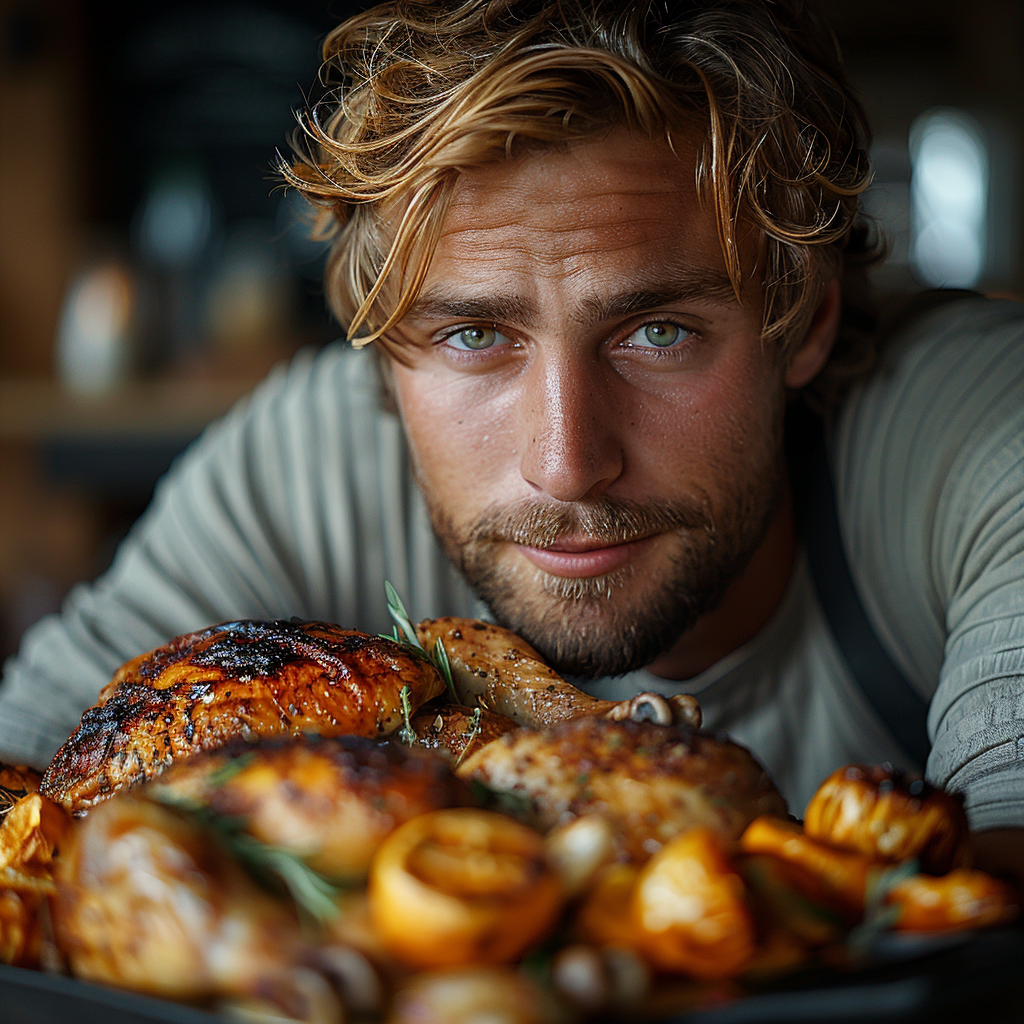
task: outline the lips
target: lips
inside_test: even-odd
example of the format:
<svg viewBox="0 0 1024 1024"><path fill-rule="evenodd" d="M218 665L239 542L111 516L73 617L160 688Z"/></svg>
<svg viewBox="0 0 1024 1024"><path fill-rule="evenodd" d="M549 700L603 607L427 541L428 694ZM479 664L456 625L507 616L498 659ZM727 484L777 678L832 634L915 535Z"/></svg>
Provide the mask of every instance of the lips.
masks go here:
<svg viewBox="0 0 1024 1024"><path fill-rule="evenodd" d="M516 545L519 551L532 563L549 574L566 578L584 578L604 575L623 567L654 543L655 537L649 536L634 541L607 545L590 538L562 538L553 545L541 548L524 545Z"/></svg>

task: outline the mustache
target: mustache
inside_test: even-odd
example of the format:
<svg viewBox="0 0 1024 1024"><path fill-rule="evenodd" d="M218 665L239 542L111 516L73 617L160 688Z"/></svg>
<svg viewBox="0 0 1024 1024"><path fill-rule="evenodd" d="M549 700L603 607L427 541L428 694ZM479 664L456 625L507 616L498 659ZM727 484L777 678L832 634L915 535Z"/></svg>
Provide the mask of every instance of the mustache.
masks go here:
<svg viewBox="0 0 1024 1024"><path fill-rule="evenodd" d="M540 548L550 547L564 537L582 535L610 545L630 542L660 533L672 531L702 531L713 538L717 531L708 509L696 502L641 502L625 499L604 497L591 501L557 505L529 498L509 505L493 507L485 512L471 529L469 539L473 543L508 541L524 546Z"/></svg>

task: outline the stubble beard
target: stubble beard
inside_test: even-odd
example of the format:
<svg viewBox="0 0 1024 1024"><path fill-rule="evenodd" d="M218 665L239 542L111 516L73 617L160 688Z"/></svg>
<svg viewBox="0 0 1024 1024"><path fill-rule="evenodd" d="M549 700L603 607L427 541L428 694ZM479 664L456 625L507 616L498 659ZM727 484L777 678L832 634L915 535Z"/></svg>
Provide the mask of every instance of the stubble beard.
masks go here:
<svg viewBox="0 0 1024 1024"><path fill-rule="evenodd" d="M561 673L583 678L617 675L646 666L667 650L704 615L716 607L730 584L740 575L763 538L782 496L782 466L776 458L744 486L733 487L714 511L707 500L637 502L607 497L565 505L533 500L492 507L467 526L458 529L446 511L425 492L434 530L445 552L499 623L524 637ZM595 577L569 578L549 574L514 553L516 545L544 548L567 536L589 536L604 544L617 544L668 533L675 543L661 573L640 574L632 564Z"/></svg>

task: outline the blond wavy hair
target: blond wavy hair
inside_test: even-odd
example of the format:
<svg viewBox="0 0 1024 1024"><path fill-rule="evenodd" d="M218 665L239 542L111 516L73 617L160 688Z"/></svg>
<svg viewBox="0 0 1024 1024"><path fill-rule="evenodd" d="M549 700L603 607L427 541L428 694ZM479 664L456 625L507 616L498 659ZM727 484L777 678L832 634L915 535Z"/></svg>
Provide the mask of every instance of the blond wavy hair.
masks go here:
<svg viewBox="0 0 1024 1024"><path fill-rule="evenodd" d="M332 310L357 345L387 337L418 295L462 169L508 158L523 147L561 146L621 124L672 145L678 137L697 141L696 188L701 199L714 207L725 264L738 296L742 274L738 240L743 225L754 225L762 239L763 337L786 352L804 333L829 277L844 270L848 277L876 256L857 220L860 196L870 183L869 132L861 107L847 84L834 37L803 0L469 0L391 0L345 21L325 39L321 97L300 114L292 161L281 160L278 171L317 208L316 236L333 239L324 286ZM853 376L871 357L855 329L838 344L832 362L833 378Z"/></svg>

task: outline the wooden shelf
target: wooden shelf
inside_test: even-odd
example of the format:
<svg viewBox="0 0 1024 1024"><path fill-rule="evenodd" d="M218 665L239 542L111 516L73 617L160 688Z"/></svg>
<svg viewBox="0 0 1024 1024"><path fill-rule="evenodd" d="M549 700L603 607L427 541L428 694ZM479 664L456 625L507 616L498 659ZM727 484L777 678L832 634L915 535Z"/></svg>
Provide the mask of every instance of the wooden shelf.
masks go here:
<svg viewBox="0 0 1024 1024"><path fill-rule="evenodd" d="M228 411L236 401L253 389L259 378L170 378L134 382L100 394L88 395L72 392L53 380L0 378L0 443L34 443L66 438L129 436L140 438L178 437L197 434L211 421Z"/></svg>

